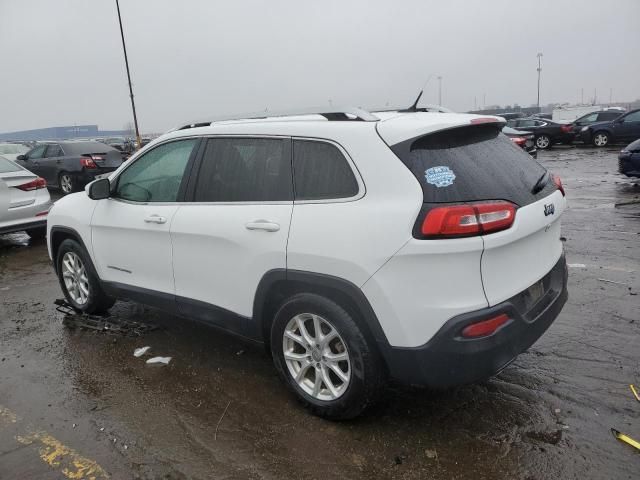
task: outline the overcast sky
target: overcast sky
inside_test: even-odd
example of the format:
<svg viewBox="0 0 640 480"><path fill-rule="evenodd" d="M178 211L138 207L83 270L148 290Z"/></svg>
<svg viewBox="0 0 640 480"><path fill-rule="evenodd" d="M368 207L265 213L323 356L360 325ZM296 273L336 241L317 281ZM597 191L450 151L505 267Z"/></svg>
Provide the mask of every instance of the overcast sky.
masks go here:
<svg viewBox="0 0 640 480"><path fill-rule="evenodd" d="M640 97L640 0L574 1L553 0L413 1L193 0L120 0L140 127L143 132L161 132L181 122L214 115L326 105L354 105L368 108L411 104L428 75L442 75L442 104L460 112L491 103L529 105L536 102L536 52L544 52L540 103L579 101L581 87L586 101L597 91L600 102L608 102L611 88L614 101L630 101ZM0 132L76 124L98 124L101 129L119 129L132 119L114 0L0 0ZM439 83L434 77L428 84L422 101L437 104Z"/></svg>

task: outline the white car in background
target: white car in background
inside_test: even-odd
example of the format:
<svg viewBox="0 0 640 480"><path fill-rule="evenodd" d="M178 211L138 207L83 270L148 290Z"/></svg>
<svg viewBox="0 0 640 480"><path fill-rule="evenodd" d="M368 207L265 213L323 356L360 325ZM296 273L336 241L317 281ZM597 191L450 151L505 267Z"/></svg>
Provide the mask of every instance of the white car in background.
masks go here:
<svg viewBox="0 0 640 480"><path fill-rule="evenodd" d="M51 203L50 195L46 187L46 181L24 168L0 155L0 235L3 234L24 231L32 238L44 238L46 234L46 228L47 216Z"/></svg>
<svg viewBox="0 0 640 480"><path fill-rule="evenodd" d="M483 380L500 371L541 336L558 315L567 297L567 271L560 234L560 219L567 204L561 182L501 133L503 118L412 110L370 113L354 108L276 117L212 121L186 125L155 140L109 176L55 202L48 219L48 247L66 299L77 311L90 313L107 310L119 298L138 301L214 325L269 346L281 379L313 413L330 418L348 418L360 414L375 398L388 376L405 383L445 387Z"/></svg>
<svg viewBox="0 0 640 480"><path fill-rule="evenodd" d="M19 155L22 155L28 152L30 148L24 145L15 143L0 143L0 156L1 156L9 160L15 161Z"/></svg>

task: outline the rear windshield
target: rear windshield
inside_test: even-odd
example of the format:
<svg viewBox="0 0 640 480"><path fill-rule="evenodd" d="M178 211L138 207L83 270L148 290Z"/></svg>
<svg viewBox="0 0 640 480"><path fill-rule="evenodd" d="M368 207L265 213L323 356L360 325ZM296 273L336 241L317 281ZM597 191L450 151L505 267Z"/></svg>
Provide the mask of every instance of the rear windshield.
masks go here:
<svg viewBox="0 0 640 480"><path fill-rule="evenodd" d="M3 157L0 157L0 173L5 173L14 172L22 170L20 167L11 161Z"/></svg>
<svg viewBox="0 0 640 480"><path fill-rule="evenodd" d="M114 148L110 146L100 142L70 142L62 145L64 150L67 155L77 155L97 153L103 153L115 150Z"/></svg>
<svg viewBox="0 0 640 480"><path fill-rule="evenodd" d="M546 170L519 147L501 133L496 125L473 125L446 130L403 142L392 147L394 152L412 172L422 186L425 203L447 203L483 200L508 200L519 206L524 206L548 195L553 187L553 182L545 178ZM545 189L534 188L542 178Z"/></svg>

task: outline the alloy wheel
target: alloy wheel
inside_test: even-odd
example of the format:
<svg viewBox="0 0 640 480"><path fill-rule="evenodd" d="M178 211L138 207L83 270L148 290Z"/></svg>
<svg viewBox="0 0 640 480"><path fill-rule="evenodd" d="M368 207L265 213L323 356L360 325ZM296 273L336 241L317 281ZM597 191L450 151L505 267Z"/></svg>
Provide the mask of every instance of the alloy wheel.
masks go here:
<svg viewBox="0 0 640 480"><path fill-rule="evenodd" d="M334 326L328 321L319 315L308 313L303 313L295 316L288 322L283 335L283 354L289 373L297 384L303 391L317 400L328 401L334 400L342 396L347 389L351 379L351 366L349 354L346 344Z"/></svg>
<svg viewBox="0 0 640 480"><path fill-rule="evenodd" d="M600 133L594 136L594 144L599 147L606 146L608 142L608 137L606 134Z"/></svg>
<svg viewBox="0 0 640 480"><path fill-rule="evenodd" d="M66 289L69 295L74 302L79 305L83 305L87 303L89 296L90 290L88 278L85 266L79 256L73 252L68 252L64 254L62 261L62 275Z"/></svg>
<svg viewBox="0 0 640 480"><path fill-rule="evenodd" d="M65 174L60 177L60 186L62 190L65 194L71 193L72 191L72 179L70 175L66 174Z"/></svg>
<svg viewBox="0 0 640 480"><path fill-rule="evenodd" d="M545 149L549 147L550 142L549 138L545 136L542 136L537 138L536 142L536 146L541 149Z"/></svg>

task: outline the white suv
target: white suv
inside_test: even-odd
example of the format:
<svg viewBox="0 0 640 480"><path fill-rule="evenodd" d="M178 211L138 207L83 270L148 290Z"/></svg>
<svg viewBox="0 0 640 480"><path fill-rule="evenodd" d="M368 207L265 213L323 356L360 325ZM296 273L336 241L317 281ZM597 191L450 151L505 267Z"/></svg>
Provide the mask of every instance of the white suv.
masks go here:
<svg viewBox="0 0 640 480"><path fill-rule="evenodd" d="M302 115L207 122L185 126L156 139L106 179L96 180L83 191L58 200L48 216L48 247L65 296L75 309L88 313L108 309L118 297L137 301L211 324L269 346L280 377L313 413L332 418L354 417L370 404L388 376L407 383L443 387L485 379L496 373L537 340L555 319L567 299L567 274L560 234L560 217L567 206L561 182L500 133L504 120L496 117L417 111L371 113L353 109Z"/></svg>

